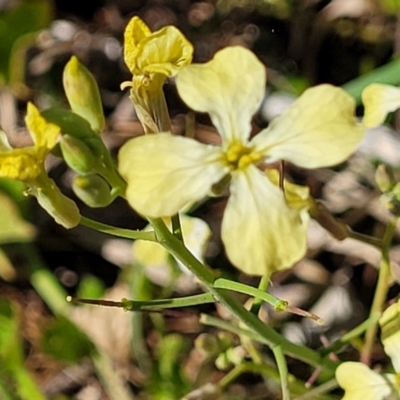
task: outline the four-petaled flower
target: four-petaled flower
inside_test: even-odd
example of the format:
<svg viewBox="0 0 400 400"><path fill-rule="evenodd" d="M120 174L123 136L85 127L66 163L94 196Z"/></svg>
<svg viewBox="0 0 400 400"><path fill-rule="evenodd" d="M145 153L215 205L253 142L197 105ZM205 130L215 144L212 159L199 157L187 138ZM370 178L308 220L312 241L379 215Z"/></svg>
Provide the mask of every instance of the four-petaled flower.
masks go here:
<svg viewBox="0 0 400 400"><path fill-rule="evenodd" d="M4 132L0 131L0 178L8 178L23 181L28 187L28 193L35 196L42 207L60 224L67 228L71 228L77 225L80 220L80 213L75 203L71 200L63 195L55 184L53 180L49 178L45 170L44 162L46 157L56 144L60 133L60 128L54 124L47 122L41 115L38 109L32 104L28 102L27 113L25 119L26 125L30 133L33 140L33 145L22 148L12 148L9 144Z"/></svg>
<svg viewBox="0 0 400 400"><path fill-rule="evenodd" d="M164 133L132 139L122 147L119 156L119 170L128 183L127 199L131 206L142 214L152 218L170 216L206 196L215 184L230 178L230 196L224 213L221 234L228 255L233 264L246 273L257 275L268 275L274 271L290 266L304 254L306 247L306 219L297 207L291 207L282 190L268 178L268 174L257 168L263 163L273 164L279 160L287 160L299 166L313 168L333 165L343 161L354 151L364 134L364 127L357 124L354 114L355 101L342 90L329 85L322 85L308 90L285 112L253 138L249 139L251 118L258 109L263 98L266 81L266 69L250 50L239 47L228 47L218 52L212 60L205 64L192 64L182 69L177 76L177 88L181 97L191 109L209 114L222 139L221 147L202 144L189 138L179 137Z"/></svg>
<svg viewBox="0 0 400 400"><path fill-rule="evenodd" d="M47 123L40 115L39 111L32 103L28 103L26 119L25 117L26 124L33 140L33 145L23 148L17 148L13 149L9 144L5 135L0 137L0 177L14 179L29 182L38 177L44 169L44 160L48 154L56 144L60 132L60 128L53 124Z"/></svg>
<svg viewBox="0 0 400 400"><path fill-rule="evenodd" d="M382 315L379 321L382 333L382 342L384 346L385 353L390 357L396 374L391 373L385 374L380 374L372 370L365 364L358 362L344 362L336 369L336 378L340 386L345 390L345 394L342 400L400 400L400 301L391 305Z"/></svg>

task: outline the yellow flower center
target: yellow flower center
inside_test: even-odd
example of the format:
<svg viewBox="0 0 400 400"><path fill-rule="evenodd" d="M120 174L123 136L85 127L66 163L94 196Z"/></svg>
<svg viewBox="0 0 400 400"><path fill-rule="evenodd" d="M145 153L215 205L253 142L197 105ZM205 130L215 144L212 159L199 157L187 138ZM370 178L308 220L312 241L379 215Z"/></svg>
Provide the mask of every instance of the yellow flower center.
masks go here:
<svg viewBox="0 0 400 400"><path fill-rule="evenodd" d="M261 160L262 156L257 152L253 151L253 149L245 146L241 142L236 142L231 145L227 150L225 154L225 158L228 165L231 170L244 169L250 165L250 164L255 163Z"/></svg>

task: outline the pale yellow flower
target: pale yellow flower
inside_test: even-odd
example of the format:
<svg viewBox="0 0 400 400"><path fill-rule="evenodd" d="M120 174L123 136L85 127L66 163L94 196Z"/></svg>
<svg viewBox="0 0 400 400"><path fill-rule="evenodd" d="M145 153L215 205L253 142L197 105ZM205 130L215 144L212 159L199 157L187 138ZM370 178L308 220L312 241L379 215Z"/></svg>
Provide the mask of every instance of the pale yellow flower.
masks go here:
<svg viewBox="0 0 400 400"><path fill-rule="evenodd" d="M381 374L372 370L367 366L359 362L344 362L336 369L336 378L340 386L345 390L345 394L342 400L400 400L400 301L389 307L383 314L379 321L382 331L382 341L385 352L391 359L396 374Z"/></svg>
<svg viewBox="0 0 400 400"><path fill-rule="evenodd" d="M175 26L167 26L155 32L151 32L149 28L139 17L135 16L130 21L125 29L124 40L124 56L126 64L133 75L132 81L122 83L121 88L131 87L131 98L133 102L139 119L147 133L170 129L169 118L162 89L163 85L168 77L175 76L181 68L189 64L192 60L193 46Z"/></svg>
<svg viewBox="0 0 400 400"><path fill-rule="evenodd" d="M183 68L177 77L177 88L182 99L194 110L208 113L222 138L221 147L202 144L192 139L162 134L134 138L122 147L119 156L119 170L128 183L127 198L130 205L140 213L153 218L173 215L186 206L199 200L209 194L213 186L223 179L230 178L230 195L223 218L221 235L228 255L233 264L246 273L257 275L268 275L277 270L290 266L302 256L306 249L306 221L300 209L290 205L281 189L268 178L257 166L261 163L273 163L282 159L304 167L314 168L333 165L343 161L353 152L363 136L364 128L356 123L354 113L355 101L341 89L328 85L322 85L308 90L285 112L271 123L269 127L250 140L250 121L263 99L266 81L266 69L250 50L239 47L229 47L218 52L212 60L205 64L193 64Z"/></svg>
<svg viewBox="0 0 400 400"><path fill-rule="evenodd" d="M148 27L139 17L135 16L130 21L125 29L124 38L124 57L127 65L132 74L140 80L143 85L150 85L152 80L153 74L159 74L163 76L164 80L168 77L176 75L179 70L184 66L191 63L193 51L193 46L175 26L167 26L155 32L151 32Z"/></svg>
<svg viewBox="0 0 400 400"><path fill-rule="evenodd" d="M33 141L33 145L22 148L11 148L3 131L0 135L0 178L8 178L23 181L29 188L28 193L35 196L42 207L60 224L67 228L71 228L77 225L80 220L79 210L74 202L63 195L53 181L47 175L44 164L45 159L56 144L60 133L60 129L57 125L47 122L41 115L39 111L32 103L28 103L27 112L25 119L26 125L29 131Z"/></svg>
<svg viewBox="0 0 400 400"><path fill-rule="evenodd" d="M365 109L363 122L368 128L372 128L381 125L384 121L388 113L397 110L400 106L400 88L389 85L381 84L371 84L365 88L362 94L362 98Z"/></svg>
<svg viewBox="0 0 400 400"><path fill-rule="evenodd" d="M1 135L0 154L0 177L14 179L24 181L28 181L37 178L44 169L44 160L56 143L61 130L58 126L46 122L37 109L32 103L28 103L27 114L25 119L27 127L33 140L33 145L23 148L11 148L8 143L5 135Z"/></svg>

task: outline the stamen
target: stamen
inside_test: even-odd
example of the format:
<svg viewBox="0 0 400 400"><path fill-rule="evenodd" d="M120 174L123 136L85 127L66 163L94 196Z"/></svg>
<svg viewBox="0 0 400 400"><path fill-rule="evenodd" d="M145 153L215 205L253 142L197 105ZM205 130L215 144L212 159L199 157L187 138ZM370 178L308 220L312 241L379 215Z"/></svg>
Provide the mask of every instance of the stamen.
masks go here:
<svg viewBox="0 0 400 400"><path fill-rule="evenodd" d="M247 147L240 143L233 143L228 149L225 154L226 160L231 170L238 169L242 169L253 163L260 161L262 157L259 153L251 151L253 150Z"/></svg>

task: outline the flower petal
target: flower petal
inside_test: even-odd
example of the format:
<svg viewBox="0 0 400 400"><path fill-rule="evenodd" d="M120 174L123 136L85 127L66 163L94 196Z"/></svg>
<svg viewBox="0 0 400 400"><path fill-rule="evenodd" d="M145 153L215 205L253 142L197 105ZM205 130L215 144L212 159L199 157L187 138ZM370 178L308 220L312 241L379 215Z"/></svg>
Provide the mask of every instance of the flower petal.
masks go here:
<svg viewBox="0 0 400 400"><path fill-rule="evenodd" d="M366 127L371 128L381 125L384 121L388 113L397 110L400 106L400 88L388 85L380 84L372 84L367 86L362 93L362 100L365 108L363 122Z"/></svg>
<svg viewBox="0 0 400 400"><path fill-rule="evenodd" d="M124 36L124 56L125 62L131 72L135 73L137 62L136 64L136 59L138 51L138 46L141 41L146 37L151 35L151 31L142 19L135 15L129 22L125 29Z"/></svg>
<svg viewBox="0 0 400 400"><path fill-rule="evenodd" d="M167 26L147 37L143 39L139 46L139 50L137 56L137 69L144 73L159 73L168 76L174 76L183 67L191 63L193 51L193 46L178 29L172 26Z"/></svg>
<svg viewBox="0 0 400 400"><path fill-rule="evenodd" d="M31 135L38 153L38 158L44 158L56 144L58 136L60 133L60 129L57 125L47 122L41 115L38 109L32 103L28 103L27 110L27 114L25 118L26 125Z"/></svg>
<svg viewBox="0 0 400 400"><path fill-rule="evenodd" d="M127 200L134 209L141 214L154 218L174 215L184 207L206 196L211 186L230 171L223 162L220 148L205 145L188 138L179 137L164 133L138 137L131 140L122 147L119 154L119 171L128 183L127 194Z"/></svg>
<svg viewBox="0 0 400 400"><path fill-rule="evenodd" d="M306 90L293 104L289 109L271 122L270 126L255 137L252 142L256 150L266 155L268 162L274 162L281 159L289 161L301 167L314 168L335 165L345 160L356 148L363 137L365 130L363 126L357 123L354 115L355 105L354 99L341 89L325 84Z"/></svg>
<svg viewBox="0 0 400 400"><path fill-rule="evenodd" d="M339 384L345 391L345 395L341 400L383 400L392 393L389 382L395 383L395 376L389 374L384 377L371 370L369 367L364 364L357 362L344 362L336 369L336 378Z"/></svg>
<svg viewBox="0 0 400 400"><path fill-rule="evenodd" d="M381 340L384 346L385 353L391 358L394 368L396 372L400 372L400 301L397 301L385 310L381 317L379 321L381 328Z"/></svg>
<svg viewBox="0 0 400 400"><path fill-rule="evenodd" d="M246 273L252 275L265 275L269 276L272 272L289 267L303 256L306 250L306 240L307 224L298 210L291 208L287 205L282 191L278 188L259 170L252 165L245 170L239 170L232 176L231 193L224 215L222 225L222 238L228 256L234 265Z"/></svg>
<svg viewBox="0 0 400 400"><path fill-rule="evenodd" d="M41 173L44 168L42 162L37 160L36 153L36 149L32 145L30 147L14 149L7 152L0 152L0 178L6 178L24 181L34 179Z"/></svg>
<svg viewBox="0 0 400 400"><path fill-rule="evenodd" d="M4 131L0 128L0 152L8 151L12 149L11 145L9 144L8 139Z"/></svg>
<svg viewBox="0 0 400 400"><path fill-rule="evenodd" d="M229 143L236 141L243 143L247 140L250 133L250 120L259 107L264 95L266 80L266 69L251 51L241 47L228 47L216 53L214 57L210 62L203 64L193 64L181 70L177 77L177 86L180 96L188 106L197 111L209 113L214 124L224 140Z"/></svg>

